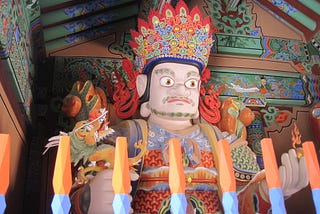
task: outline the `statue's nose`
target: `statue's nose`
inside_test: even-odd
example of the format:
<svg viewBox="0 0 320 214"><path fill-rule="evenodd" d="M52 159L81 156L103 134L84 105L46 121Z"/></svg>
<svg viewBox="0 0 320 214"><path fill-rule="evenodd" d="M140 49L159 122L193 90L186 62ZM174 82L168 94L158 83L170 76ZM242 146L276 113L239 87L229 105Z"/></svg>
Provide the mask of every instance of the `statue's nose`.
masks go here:
<svg viewBox="0 0 320 214"><path fill-rule="evenodd" d="M183 83L176 83L173 89L174 93L179 96L182 96L187 95L187 89Z"/></svg>

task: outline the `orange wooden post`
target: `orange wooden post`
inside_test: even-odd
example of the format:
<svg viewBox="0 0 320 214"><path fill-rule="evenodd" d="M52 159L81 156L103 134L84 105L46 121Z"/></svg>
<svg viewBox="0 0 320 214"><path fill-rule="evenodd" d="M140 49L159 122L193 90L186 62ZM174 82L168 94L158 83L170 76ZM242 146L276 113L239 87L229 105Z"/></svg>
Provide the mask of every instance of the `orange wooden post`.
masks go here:
<svg viewBox="0 0 320 214"><path fill-rule="evenodd" d="M238 202L236 194L236 184L234 174L232 161L230 147L228 141L229 140L222 139L224 140L220 140L217 144L218 164L218 172L220 188L223 194L222 197L222 204L224 209L224 213L229 214L235 214L239 212L238 209Z"/></svg>
<svg viewBox="0 0 320 214"><path fill-rule="evenodd" d="M310 183L310 186L312 190L312 194L315 208L317 214L320 214L320 171L319 164L316 152L314 145L312 141L307 141L302 144L304 156L305 157L308 174Z"/></svg>
<svg viewBox="0 0 320 214"><path fill-rule="evenodd" d="M186 213L187 203L185 195L185 188L186 184L185 183L184 168L182 162L182 156L181 149L180 140L176 138L173 138L169 140L169 184L171 192L171 196L170 207L171 213L177 214L178 213Z"/></svg>
<svg viewBox="0 0 320 214"><path fill-rule="evenodd" d="M130 186L130 176L128 158L127 139L124 137L118 137L116 141L114 169L112 180L112 184L115 195L112 206L113 206L114 213L118 214L122 214L129 213L130 209L130 200L129 196Z"/></svg>
<svg viewBox="0 0 320 214"><path fill-rule="evenodd" d="M184 171L182 163L182 156L180 143L179 139L175 138L169 140L169 182L171 193L171 194L180 193L185 193L185 185L186 187L185 180Z"/></svg>
<svg viewBox="0 0 320 214"><path fill-rule="evenodd" d="M271 138L265 138L261 140L261 145L263 153L263 157L264 165L266 172L266 178L269 189L272 188L281 188L279 170L278 172L278 167Z"/></svg>
<svg viewBox="0 0 320 214"><path fill-rule="evenodd" d="M280 183L280 177L273 146L271 138L265 138L261 140L261 145L263 156L264 165L266 174L266 180L268 185L269 191L269 195L273 213L286 213L283 196Z"/></svg>
<svg viewBox="0 0 320 214"><path fill-rule="evenodd" d="M51 206L53 213L69 213L71 205L69 197L69 193L71 189L72 183L71 165L70 150L70 136L60 136L59 146L58 148L55 165L53 179L53 188L55 194Z"/></svg>
<svg viewBox="0 0 320 214"><path fill-rule="evenodd" d="M219 162L218 160L219 168L219 181L222 192L235 192L236 190L236 184L234 174L230 148L228 141L224 139L219 141L217 146L218 150L218 156Z"/></svg>
<svg viewBox="0 0 320 214"><path fill-rule="evenodd" d="M0 189L0 213L4 213L6 206L5 195L9 186L10 176L10 152L11 143L10 136L7 134L0 134L0 172L1 176Z"/></svg>

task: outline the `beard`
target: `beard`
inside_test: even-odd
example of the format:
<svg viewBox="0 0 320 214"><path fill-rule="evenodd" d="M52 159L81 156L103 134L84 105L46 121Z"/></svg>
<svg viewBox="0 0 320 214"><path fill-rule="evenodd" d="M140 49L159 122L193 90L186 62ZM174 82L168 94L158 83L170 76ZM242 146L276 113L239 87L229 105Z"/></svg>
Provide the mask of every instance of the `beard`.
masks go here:
<svg viewBox="0 0 320 214"><path fill-rule="evenodd" d="M151 113L152 113L160 117L168 118L169 119L171 118L177 120L182 119L180 120L193 119L199 115L198 111L194 112L186 112L172 111L174 112L166 111L159 111L155 109L151 108Z"/></svg>

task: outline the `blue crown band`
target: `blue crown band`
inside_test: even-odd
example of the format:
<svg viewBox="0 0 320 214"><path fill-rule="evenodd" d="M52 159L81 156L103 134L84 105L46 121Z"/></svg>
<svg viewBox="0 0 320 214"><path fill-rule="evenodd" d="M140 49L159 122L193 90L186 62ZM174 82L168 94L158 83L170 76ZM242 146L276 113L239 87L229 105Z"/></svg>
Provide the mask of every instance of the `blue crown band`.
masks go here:
<svg viewBox="0 0 320 214"><path fill-rule="evenodd" d="M202 73L204 68L204 64L196 60L188 58L182 58L167 56L163 56L165 57L158 57L153 59L147 63L142 72L143 74L147 74L150 71L157 65L165 62L169 62L187 64L192 65L198 68L199 70L200 76Z"/></svg>

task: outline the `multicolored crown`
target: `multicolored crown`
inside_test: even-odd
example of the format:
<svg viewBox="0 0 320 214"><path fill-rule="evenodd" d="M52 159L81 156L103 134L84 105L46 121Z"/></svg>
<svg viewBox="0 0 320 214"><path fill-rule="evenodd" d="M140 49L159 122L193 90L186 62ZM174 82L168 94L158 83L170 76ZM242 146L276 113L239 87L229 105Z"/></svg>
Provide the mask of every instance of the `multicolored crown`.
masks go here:
<svg viewBox="0 0 320 214"><path fill-rule="evenodd" d="M148 22L138 18L138 31L131 31L133 41L129 41L132 49L136 56L136 69L142 73L146 73L158 63L164 61L177 61L185 63L197 64L201 72L207 64L211 48L213 44L211 23L210 21L210 17L202 18L201 13L198 7L193 8L190 13L186 4L181 0L177 4L175 9L168 3L164 4L161 14L152 9L149 14Z"/></svg>

